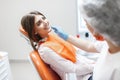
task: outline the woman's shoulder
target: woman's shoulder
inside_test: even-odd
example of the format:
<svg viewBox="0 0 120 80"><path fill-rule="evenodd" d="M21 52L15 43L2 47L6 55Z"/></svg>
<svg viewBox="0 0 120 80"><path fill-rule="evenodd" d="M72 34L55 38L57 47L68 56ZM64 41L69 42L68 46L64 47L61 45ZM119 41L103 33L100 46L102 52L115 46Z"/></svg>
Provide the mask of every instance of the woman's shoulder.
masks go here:
<svg viewBox="0 0 120 80"><path fill-rule="evenodd" d="M38 48L38 52L41 54L47 53L52 50L50 48L43 45L40 45Z"/></svg>

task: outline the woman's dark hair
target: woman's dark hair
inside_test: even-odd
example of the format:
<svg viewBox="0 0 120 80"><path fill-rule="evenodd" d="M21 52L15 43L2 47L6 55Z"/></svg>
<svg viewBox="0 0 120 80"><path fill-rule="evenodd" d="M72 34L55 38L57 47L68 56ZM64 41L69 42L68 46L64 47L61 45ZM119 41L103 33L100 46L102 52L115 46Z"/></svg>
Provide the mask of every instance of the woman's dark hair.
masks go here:
<svg viewBox="0 0 120 80"><path fill-rule="evenodd" d="M35 15L41 15L45 17L43 14L37 11L33 11L28 14L22 17L21 22L21 24L24 30L28 33L28 37L30 41L31 45L35 51L36 49L37 51L36 47L36 44L42 39L40 35L36 34L35 33L35 28L34 30L35 22Z"/></svg>

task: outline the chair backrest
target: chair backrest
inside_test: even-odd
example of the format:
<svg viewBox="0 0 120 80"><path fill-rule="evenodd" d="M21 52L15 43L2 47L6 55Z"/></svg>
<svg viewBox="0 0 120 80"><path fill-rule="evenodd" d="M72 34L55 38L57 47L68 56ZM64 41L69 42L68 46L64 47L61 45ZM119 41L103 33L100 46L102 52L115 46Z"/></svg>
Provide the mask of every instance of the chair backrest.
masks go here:
<svg viewBox="0 0 120 80"><path fill-rule="evenodd" d="M45 63L41 58L38 52L36 51L32 51L29 56L31 60L34 65L37 72L42 80L61 80L61 79L57 73L53 70L50 68L50 66ZM26 33L25 30L21 27L20 26L19 30L21 33L27 37L28 37L27 31Z"/></svg>
<svg viewBox="0 0 120 80"><path fill-rule="evenodd" d="M32 51L29 56L30 56L31 59L34 65L36 70L37 70L37 72L42 80L61 80L61 79L57 73L50 68L50 66L45 63L44 62L41 58L38 52L36 51Z"/></svg>
<svg viewBox="0 0 120 80"><path fill-rule="evenodd" d="M21 25L19 28L19 30L22 34L28 38L28 34L22 27Z"/></svg>

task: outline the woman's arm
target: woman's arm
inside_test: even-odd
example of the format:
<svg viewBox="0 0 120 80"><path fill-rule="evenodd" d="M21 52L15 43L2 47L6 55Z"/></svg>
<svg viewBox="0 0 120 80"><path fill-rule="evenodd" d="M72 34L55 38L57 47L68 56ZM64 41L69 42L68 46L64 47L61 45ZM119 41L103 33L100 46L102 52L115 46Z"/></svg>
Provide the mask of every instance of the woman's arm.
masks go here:
<svg viewBox="0 0 120 80"><path fill-rule="evenodd" d="M40 54L43 61L44 59L44 62L53 66L56 68L60 69L61 71L68 72L75 72L75 64L69 60L67 60L62 57L49 48L47 47L41 47L41 49L40 47L38 51Z"/></svg>

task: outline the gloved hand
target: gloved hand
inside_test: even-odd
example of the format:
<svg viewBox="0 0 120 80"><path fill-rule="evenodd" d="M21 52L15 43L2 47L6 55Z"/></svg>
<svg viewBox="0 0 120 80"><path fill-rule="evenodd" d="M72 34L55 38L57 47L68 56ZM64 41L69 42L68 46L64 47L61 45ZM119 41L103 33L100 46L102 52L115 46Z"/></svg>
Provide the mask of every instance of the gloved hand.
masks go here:
<svg viewBox="0 0 120 80"><path fill-rule="evenodd" d="M57 35L58 33L58 37L59 35L62 39L67 40L68 38L68 34L63 31L62 28L58 27L52 27L52 28Z"/></svg>

